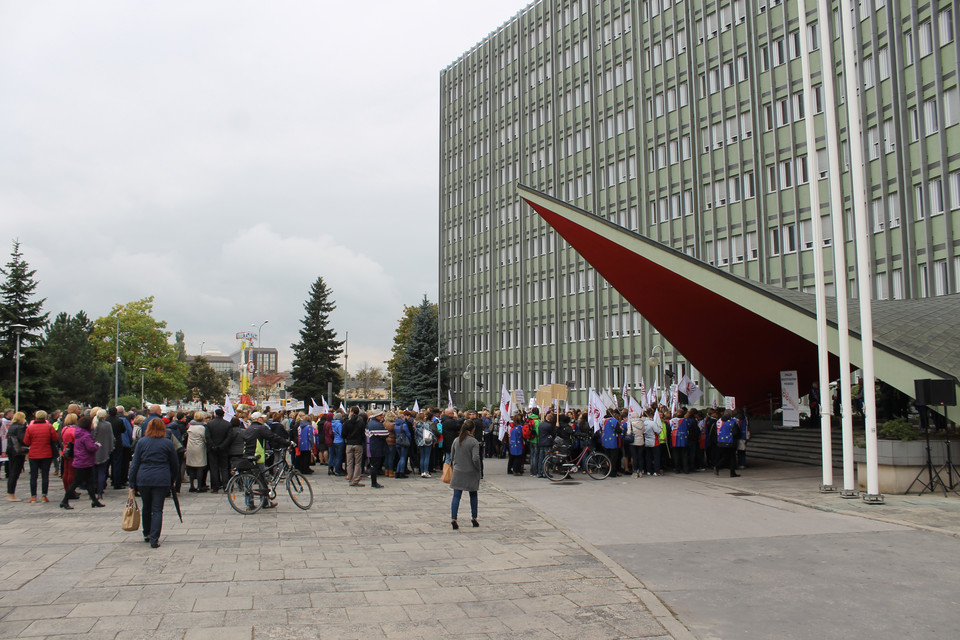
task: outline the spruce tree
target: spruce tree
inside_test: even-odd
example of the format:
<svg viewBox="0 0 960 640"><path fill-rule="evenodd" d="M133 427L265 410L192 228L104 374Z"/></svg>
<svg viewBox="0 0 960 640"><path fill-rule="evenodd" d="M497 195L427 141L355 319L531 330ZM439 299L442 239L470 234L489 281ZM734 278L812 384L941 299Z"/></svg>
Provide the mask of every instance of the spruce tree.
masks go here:
<svg viewBox="0 0 960 640"><path fill-rule="evenodd" d="M50 381L53 388L53 401L56 406L63 406L74 401L86 404L98 403L103 400L96 383L98 371L95 348L90 339L93 326L85 312L80 311L73 317L62 311L49 326L46 335L44 350L51 369ZM110 392L112 398L112 375Z"/></svg>
<svg viewBox="0 0 960 640"><path fill-rule="evenodd" d="M47 322L48 314L42 311L45 299L33 300L38 282L34 278L36 271L30 269L21 252L19 240L14 240L10 261L0 271L5 278L0 287L0 382L5 396L15 398L16 358L17 335L12 326L20 324L25 326L20 336L20 409L29 412L42 408L50 409L49 367L43 353L43 330Z"/></svg>
<svg viewBox="0 0 960 640"><path fill-rule="evenodd" d="M304 304L305 314L300 332L300 341L291 345L295 356L292 365L293 382L287 389L295 398L308 402L313 398L319 402L320 396L326 396L328 382L332 383L333 397L339 396L343 381L339 372L338 360L343 351L343 341L337 340L336 332L329 327L330 314L337 308L331 297L331 293L321 275L312 285L308 299ZM327 398L329 403L333 404L333 398Z"/></svg>
<svg viewBox="0 0 960 640"><path fill-rule="evenodd" d="M395 364L393 368L395 379L394 385L397 404L403 407L413 407L415 400L422 407L432 406L436 403L437 389L437 371L439 364L436 359L438 354L438 307L424 296L420 306L405 309L405 316L398 330L399 348L395 350Z"/></svg>

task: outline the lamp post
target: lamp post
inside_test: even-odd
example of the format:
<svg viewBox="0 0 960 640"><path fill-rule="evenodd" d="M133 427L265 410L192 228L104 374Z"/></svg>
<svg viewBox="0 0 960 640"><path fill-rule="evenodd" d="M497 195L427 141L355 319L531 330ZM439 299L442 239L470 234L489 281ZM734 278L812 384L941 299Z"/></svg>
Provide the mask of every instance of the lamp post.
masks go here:
<svg viewBox="0 0 960 640"><path fill-rule="evenodd" d="M462 375L463 379L469 381L471 380L473 373L472 373L475 368L475 363L471 362L467 366Z"/></svg>
<svg viewBox="0 0 960 640"><path fill-rule="evenodd" d="M663 378L660 375L660 369L661 361L664 357L664 350L661 344L657 344L652 347L651 351L651 355L648 361L648 365L655 369L658 375L658 378ZM660 349L660 358L658 359L655 354L657 349Z"/></svg>
<svg viewBox="0 0 960 640"><path fill-rule="evenodd" d="M16 369L15 378L15 412L19 412L19 385L20 363L20 353L21 333L27 328L26 325L20 324L14 324L10 326L16 336L15 365Z"/></svg>
<svg viewBox="0 0 960 640"><path fill-rule="evenodd" d="M205 341L203 341L201 342L200 353L200 357L203 357L204 351Z"/></svg>
<svg viewBox="0 0 960 640"><path fill-rule="evenodd" d="M441 405L441 363L439 355L434 358L434 360L437 364L437 371L438 369L437 378L437 407L439 408Z"/></svg>
<svg viewBox="0 0 960 640"><path fill-rule="evenodd" d="M115 357L115 385L114 406L117 406L119 393L119 365L120 361L119 352L119 329L120 325L119 318L117 314L116 323Z"/></svg>
<svg viewBox="0 0 960 640"><path fill-rule="evenodd" d="M144 400L144 376L147 369L146 367L140 367L139 370L141 373L141 408L143 408L145 403Z"/></svg>

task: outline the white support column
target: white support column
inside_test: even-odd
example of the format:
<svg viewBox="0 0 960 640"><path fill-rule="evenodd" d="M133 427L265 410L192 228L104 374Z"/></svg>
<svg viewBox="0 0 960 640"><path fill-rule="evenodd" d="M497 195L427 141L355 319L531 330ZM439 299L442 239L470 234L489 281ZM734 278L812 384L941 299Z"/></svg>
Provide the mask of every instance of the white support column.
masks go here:
<svg viewBox="0 0 960 640"><path fill-rule="evenodd" d="M855 238L862 358L867 478L867 492L863 496L864 503L883 504L884 498L879 492L875 384L872 315L872 270L869 255L869 244L872 240L866 217L866 199L862 144L862 128L860 118L860 84L856 65L856 40L859 36L859 25L854 25L851 0L840 0L840 10L843 29L843 73L846 91L847 129L850 155L850 172L855 230Z"/></svg>
<svg viewBox="0 0 960 640"><path fill-rule="evenodd" d="M823 249L823 239L819 182L819 166L816 141L815 117L816 109L812 85L808 45L808 35L806 0L799 0L799 18L800 42L804 103L809 195L810 201L815 283L818 357L818 383L820 390L820 406L822 465L822 482L819 490L824 493L836 491L833 477L831 413L824 410L824 397L829 395L829 354Z"/></svg>
<svg viewBox="0 0 960 640"><path fill-rule="evenodd" d="M827 0L818 0L818 25L820 37L821 65L822 70L826 132L826 145L829 163L830 205L836 298L838 337L838 354L840 361L840 376L838 384L841 400L843 487L840 493L841 497L850 498L858 496L854 474L854 453L849 341L847 264L842 185L842 166L839 154L839 139L836 108L837 103L834 82L833 38L830 28L832 18L831 3ZM829 394L829 388L821 390L822 397Z"/></svg>

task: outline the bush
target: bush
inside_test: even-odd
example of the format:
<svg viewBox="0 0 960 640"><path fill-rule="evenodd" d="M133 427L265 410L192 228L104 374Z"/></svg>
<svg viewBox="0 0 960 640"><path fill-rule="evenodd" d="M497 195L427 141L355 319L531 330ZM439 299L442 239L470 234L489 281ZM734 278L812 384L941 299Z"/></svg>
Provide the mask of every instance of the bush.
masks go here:
<svg viewBox="0 0 960 640"><path fill-rule="evenodd" d="M123 406L127 411L132 410L140 410L140 397L128 394L119 397L118 401L118 405Z"/></svg>
<svg viewBox="0 0 960 640"><path fill-rule="evenodd" d="M918 439L920 436L918 428L913 425L905 419L901 418L897 418L886 422L879 426L878 431L879 437L886 439L897 439L903 441L910 441Z"/></svg>

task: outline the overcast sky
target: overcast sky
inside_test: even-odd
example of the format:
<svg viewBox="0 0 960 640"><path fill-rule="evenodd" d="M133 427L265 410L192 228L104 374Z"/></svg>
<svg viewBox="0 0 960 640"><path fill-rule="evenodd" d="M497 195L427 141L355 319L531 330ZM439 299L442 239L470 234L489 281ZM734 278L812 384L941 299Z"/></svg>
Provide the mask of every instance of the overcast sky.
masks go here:
<svg viewBox="0 0 960 640"><path fill-rule="evenodd" d="M0 239L0 264L9 261L10 242L18 237L51 314L83 310L96 319L116 304L155 295L155 316L185 333L190 354L204 347L230 353L239 346L233 335L267 319L262 344L280 349L280 367L289 367L309 287L322 274L338 303L332 324L342 337L349 330L350 370L386 360L403 305L437 297L439 72L525 6L525 0L371 0L362 3L274 0L253 2L232 0L142 2L89 0L60 2L0 0Z"/></svg>

